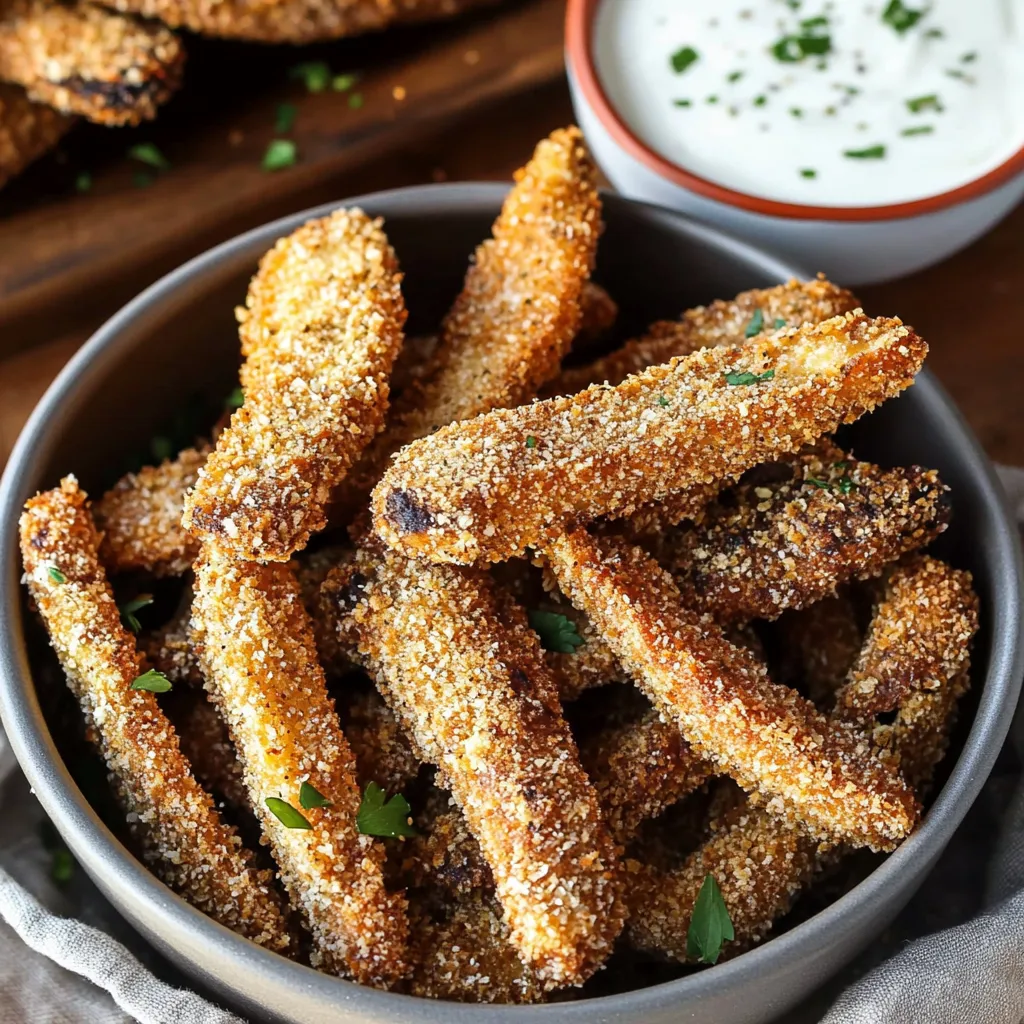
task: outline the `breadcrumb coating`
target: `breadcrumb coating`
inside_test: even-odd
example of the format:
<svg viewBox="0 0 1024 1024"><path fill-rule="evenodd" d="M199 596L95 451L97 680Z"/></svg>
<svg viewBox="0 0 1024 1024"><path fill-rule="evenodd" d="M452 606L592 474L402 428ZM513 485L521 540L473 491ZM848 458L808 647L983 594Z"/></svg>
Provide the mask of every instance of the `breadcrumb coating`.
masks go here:
<svg viewBox="0 0 1024 1024"><path fill-rule="evenodd" d="M434 816L420 835L403 846L402 873L411 888L426 888L439 890L454 902L459 902L473 895L494 893L494 877L477 841L470 830L465 817L456 806Z"/></svg>
<svg viewBox="0 0 1024 1024"><path fill-rule="evenodd" d="M371 552L364 546L357 557L357 573L350 592L361 653L381 691L426 757L438 767L490 865L513 943L522 958L545 984L580 984L607 958L622 924L614 846L564 720L535 635L525 623L515 623L511 609L503 606L487 573L413 562L396 552Z"/></svg>
<svg viewBox="0 0 1024 1024"><path fill-rule="evenodd" d="M111 573L142 571L158 576L180 575L190 569L199 551L199 542L180 525L185 495L194 484L209 455L209 448L186 448L158 466L149 466L121 478L96 504L94 510L98 526L102 533L101 558Z"/></svg>
<svg viewBox="0 0 1024 1024"><path fill-rule="evenodd" d="M594 384L619 384L631 375L708 347L734 346L743 343L754 323L753 319L759 310L764 333L821 321L854 311L860 304L854 295L821 276L805 283L794 279L785 284L766 289L756 289L741 293L731 300L721 300L686 311L678 321L657 321L644 336L627 342L617 350L587 365L565 369L544 392L544 397L574 394Z"/></svg>
<svg viewBox="0 0 1024 1024"><path fill-rule="evenodd" d="M416 777L423 762L395 715L375 690L354 697L347 705L344 716L344 734L352 749L357 764L357 777L364 785L371 781L375 782L390 795L403 792Z"/></svg>
<svg viewBox="0 0 1024 1024"><path fill-rule="evenodd" d="M582 293L594 264L602 224L595 169L578 127L557 130L539 143L529 163L515 173L515 185L509 193L488 239L477 248L460 293L444 320L431 368L409 385L395 405L389 426L371 447L353 475L351 492L342 501L360 506L398 449L442 427L496 409L512 408L531 400L541 385L555 375L580 326Z"/></svg>
<svg viewBox="0 0 1024 1024"><path fill-rule="evenodd" d="M356 781L354 757L340 729L316 654L311 626L302 604L298 585L289 566L278 563L263 565L235 560L218 548L205 546L196 565L193 627L208 689L227 723L242 766L250 799L272 851L294 908L301 914L313 936L313 963L328 971L353 977L361 983L387 988L404 974L408 929L403 897L386 892L382 872L384 846L358 831L356 821L361 795ZM310 829L287 828L269 809L265 800L276 797L299 809L301 783L307 782L332 803L303 811Z"/></svg>
<svg viewBox="0 0 1024 1024"><path fill-rule="evenodd" d="M827 442L792 457L754 468L742 481L704 509L698 524L665 538L659 550L665 566L673 573L687 606L712 613L718 622L740 622L755 618L772 620L788 609L802 608L832 594L845 580L871 578L908 551L923 547L947 528L950 512L948 490L933 471L914 466L885 471L869 463L856 461Z"/></svg>
<svg viewBox="0 0 1024 1024"><path fill-rule="evenodd" d="M466 563L502 560L554 539L567 528L603 516L626 516L645 503L738 473L816 440L911 385L928 346L898 320L870 319L858 313L762 337L737 347L708 349L631 377L615 388L595 387L574 396L496 412L444 428L406 447L396 457L373 493L374 526L390 545L432 560Z"/></svg>
<svg viewBox="0 0 1024 1024"><path fill-rule="evenodd" d="M580 298L581 316L577 332L571 347L576 353L585 349L599 340L613 328L618 316L618 305L609 293L600 285L595 282L588 280L584 283Z"/></svg>
<svg viewBox="0 0 1024 1024"><path fill-rule="evenodd" d="M61 3L44 0L7 0L0 17L0 79L24 86L31 98L67 114L77 114L104 125L134 125L156 116L157 108L175 92L181 83L185 54L179 39L164 26L137 21L84 2Z"/></svg>
<svg viewBox="0 0 1024 1024"><path fill-rule="evenodd" d="M150 18L156 18L175 28L184 28L204 35L268 43L306 44L382 30L393 25L422 22L451 17L471 9L491 4L496 0L219 0L215 4L203 0L112 0L111 6Z"/></svg>
<svg viewBox="0 0 1024 1024"><path fill-rule="evenodd" d="M203 688L204 680L201 666L191 636L191 587L183 597L181 604L170 620L161 627L141 633L138 642L149 663L173 683L199 688Z"/></svg>
<svg viewBox="0 0 1024 1024"><path fill-rule="evenodd" d="M303 604L311 620L319 659L328 677L342 676L356 666L352 651L345 648L339 641L338 620L338 606L324 586L327 577L336 567L349 563L355 554L350 546L333 545L312 553L302 552L293 565L300 588Z"/></svg>
<svg viewBox="0 0 1024 1024"><path fill-rule="evenodd" d="M637 683L667 721L674 722L696 750L747 789L762 793L778 816L798 822L811 834L887 850L912 830L919 809L910 790L877 760L863 755L841 730L830 729L824 717L796 692L770 682L762 664L748 650L730 645L717 626L687 610L671 577L639 549L609 537L596 537L582 529L549 545L544 554L564 593L591 618Z"/></svg>
<svg viewBox="0 0 1024 1024"><path fill-rule="evenodd" d="M74 124L73 119L64 116L49 107L32 102L23 90L0 82L0 188L27 166L55 146Z"/></svg>
<svg viewBox="0 0 1024 1024"><path fill-rule="evenodd" d="M186 500L182 523L197 539L215 541L237 558L284 562L326 523L325 510L333 487L338 484L383 423L388 401L388 377L401 344L405 317L397 260L379 221L354 208L311 221L276 244L264 257L250 287L240 332L246 361L241 372L245 401L232 417Z"/></svg>
<svg viewBox="0 0 1024 1024"><path fill-rule="evenodd" d="M99 538L84 493L71 475L57 488L28 500L19 527L26 584L45 624L69 685L81 707L92 739L105 760L123 811L141 847L143 858L166 884L215 920L262 945L284 952L292 948L293 940L269 875L254 868L252 854L243 847L235 831L220 820L210 796L199 786L179 745L179 738L151 692L130 688L147 667L121 622L119 609L98 556Z"/></svg>

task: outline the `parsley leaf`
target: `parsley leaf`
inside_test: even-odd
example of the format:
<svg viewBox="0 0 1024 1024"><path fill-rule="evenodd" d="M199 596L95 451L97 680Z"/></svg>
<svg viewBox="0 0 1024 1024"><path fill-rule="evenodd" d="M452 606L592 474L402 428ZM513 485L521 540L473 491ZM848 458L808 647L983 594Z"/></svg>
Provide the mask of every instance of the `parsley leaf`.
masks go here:
<svg viewBox="0 0 1024 1024"><path fill-rule="evenodd" d="M669 400L664 396L658 396L657 403L661 408L667 407L671 404Z"/></svg>
<svg viewBox="0 0 1024 1024"><path fill-rule="evenodd" d="M530 435L526 437L525 442L526 447L530 449L535 449L537 446L537 441L536 437Z"/></svg>
<svg viewBox="0 0 1024 1024"><path fill-rule="evenodd" d="M764 327L764 319L763 312L760 308L756 308L750 320L746 326L744 334L746 338L751 338L761 333Z"/></svg>
<svg viewBox="0 0 1024 1024"><path fill-rule="evenodd" d="M699 59L699 54L695 49L689 46L686 46L679 49L672 54L670 58L670 63L673 69L677 73L683 73L694 63Z"/></svg>
<svg viewBox="0 0 1024 1024"><path fill-rule="evenodd" d="M49 565L47 568L47 573L51 581L58 584L63 584L67 583L67 577L56 565Z"/></svg>
<svg viewBox="0 0 1024 1024"><path fill-rule="evenodd" d="M920 113L924 111L933 110L938 113L942 113L944 109L937 94L930 94L922 96L908 99L904 102L911 113Z"/></svg>
<svg viewBox="0 0 1024 1024"><path fill-rule="evenodd" d="M153 603L153 596L149 594L141 594L119 606L121 620L125 627L137 635L142 626L134 613Z"/></svg>
<svg viewBox="0 0 1024 1024"><path fill-rule="evenodd" d="M239 385L231 391L224 401L224 405L225 411L234 411L242 406L244 399L244 389Z"/></svg>
<svg viewBox="0 0 1024 1024"><path fill-rule="evenodd" d="M155 145L151 143L139 143L129 148L127 154L130 158L159 170L167 170L171 166L169 162Z"/></svg>
<svg viewBox="0 0 1024 1024"><path fill-rule="evenodd" d="M843 155L848 158L857 159L881 159L885 157L886 153L886 145L879 144L874 146L859 150L848 150L844 151Z"/></svg>
<svg viewBox="0 0 1024 1024"><path fill-rule="evenodd" d="M331 80L331 70L325 61L311 61L300 63L292 67L289 72L289 78L302 81L309 93L319 93L324 91Z"/></svg>
<svg viewBox="0 0 1024 1024"><path fill-rule="evenodd" d="M916 24L924 14L924 10L913 9L908 7L900 0L891 0L882 16L883 23L889 24L898 34L902 35Z"/></svg>
<svg viewBox="0 0 1024 1024"><path fill-rule="evenodd" d="M733 372L724 374L727 384L732 386L743 385L751 385L760 381L765 381L773 379L775 375L774 369L770 369L760 374L756 374L748 371L742 372Z"/></svg>
<svg viewBox="0 0 1024 1024"><path fill-rule="evenodd" d="M267 797L264 804L276 818L287 828L301 830L311 830L312 826L302 813L294 808L286 801L277 797Z"/></svg>
<svg viewBox="0 0 1024 1024"><path fill-rule="evenodd" d="M272 172L284 169L294 165L297 161L297 152L295 142L285 139L274 139L269 144L262 161L262 166L264 170Z"/></svg>
<svg viewBox="0 0 1024 1024"><path fill-rule="evenodd" d="M297 109L294 104L286 103L277 104L274 130L276 134L285 134L291 131L294 125L297 115Z"/></svg>
<svg viewBox="0 0 1024 1024"><path fill-rule="evenodd" d="M723 943L735 939L734 930L728 910L715 877L709 873L705 878L695 902L687 935L687 956L714 965L719 957Z"/></svg>
<svg viewBox="0 0 1024 1024"><path fill-rule="evenodd" d="M314 786L305 780L300 787L299 798L300 806L305 810L330 806L332 802L321 794Z"/></svg>
<svg viewBox="0 0 1024 1024"><path fill-rule="evenodd" d="M387 800L385 791L372 780L366 786L357 815L357 829L361 834L385 837L410 836L418 835L408 822L411 809L409 804L401 794L396 794Z"/></svg>
<svg viewBox="0 0 1024 1024"><path fill-rule="evenodd" d="M530 626L539 636L542 648L547 651L565 654L573 654L578 647L584 644L583 638L579 636L575 623L564 615L540 610L529 610L528 617Z"/></svg>
<svg viewBox="0 0 1024 1024"><path fill-rule="evenodd" d="M165 675L152 669L134 679L131 685L132 690L144 691L152 693L163 693L172 690L172 683Z"/></svg>

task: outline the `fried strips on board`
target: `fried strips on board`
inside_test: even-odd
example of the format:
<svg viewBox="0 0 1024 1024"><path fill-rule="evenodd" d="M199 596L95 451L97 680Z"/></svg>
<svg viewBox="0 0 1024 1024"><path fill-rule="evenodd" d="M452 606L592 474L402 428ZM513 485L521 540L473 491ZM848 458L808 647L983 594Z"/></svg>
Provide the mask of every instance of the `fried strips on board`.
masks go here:
<svg viewBox="0 0 1024 1024"><path fill-rule="evenodd" d="M581 529L549 545L544 555L563 592L590 617L640 687L667 720L675 723L696 751L749 790L761 793L775 812L821 838L833 837L877 849L890 849L912 829L919 811L911 791L876 759L865 757L842 731L831 729L811 704L789 689L772 683L754 655L729 643L716 625L686 610L671 577L639 549L610 537L596 537Z"/></svg>
<svg viewBox="0 0 1024 1024"><path fill-rule="evenodd" d="M852 314L763 337L736 348L709 349L631 377L615 388L593 387L578 395L495 412L441 429L401 450L373 492L374 527L389 544L430 560L465 562L502 560L552 540L573 524L602 516L623 517L647 502L726 478L815 440L910 386L925 356L927 345L899 321Z"/></svg>
<svg viewBox="0 0 1024 1024"><path fill-rule="evenodd" d="M44 0L10 0L0 13L0 79L23 86L33 100L47 104L66 114L78 114L105 125L134 125L156 116L158 106L165 102L180 85L185 57L180 40L164 26L137 21L84 2L61 3Z"/></svg>
<svg viewBox="0 0 1024 1024"><path fill-rule="evenodd" d="M362 548L349 592L361 655L379 687L423 754L440 770L490 866L512 940L522 959L548 987L581 983L605 960L622 925L614 847L599 810L597 799L577 759L575 744L562 715L534 633L495 592L489 575L479 571L416 563L395 552L372 552Z"/></svg>
<svg viewBox="0 0 1024 1024"><path fill-rule="evenodd" d="M222 823L210 796L197 784L174 731L152 693L131 686L147 669L121 619L118 607L98 557L99 537L89 511L86 495L70 475L57 488L28 500L20 523L21 551L29 590L50 634L51 642L88 723L90 735L108 766L121 805L141 846L143 857L163 881L206 914L260 944L283 952L291 949L293 939L269 875L254 868L251 854L242 846L235 831Z"/></svg>
<svg viewBox="0 0 1024 1024"><path fill-rule="evenodd" d="M388 987L404 974L408 932L404 898L386 892L382 875L384 845L358 832L356 821L360 800L353 755L340 729L316 654L312 630L291 568L279 563L263 565L235 560L216 547L204 547L197 564L193 624L207 687L226 721L243 770L246 786L294 907L301 913L313 936L313 960L326 970L350 976L364 984ZM282 800L298 811L302 784L307 783L331 803L301 811L310 828L289 827L268 807L268 799Z"/></svg>
<svg viewBox="0 0 1024 1024"><path fill-rule="evenodd" d="M73 125L73 120L58 113L49 107L32 102L23 90L0 82L0 187L23 170L28 165L54 147Z"/></svg>
<svg viewBox="0 0 1024 1024"><path fill-rule="evenodd" d="M246 362L240 374L246 395L187 497L182 523L196 538L215 541L237 558L285 561L327 522L324 511L331 493L383 423L388 401L388 377L401 344L405 313L396 258L379 222L357 210L341 211L310 222L276 244L263 258L251 285L241 331Z"/></svg>

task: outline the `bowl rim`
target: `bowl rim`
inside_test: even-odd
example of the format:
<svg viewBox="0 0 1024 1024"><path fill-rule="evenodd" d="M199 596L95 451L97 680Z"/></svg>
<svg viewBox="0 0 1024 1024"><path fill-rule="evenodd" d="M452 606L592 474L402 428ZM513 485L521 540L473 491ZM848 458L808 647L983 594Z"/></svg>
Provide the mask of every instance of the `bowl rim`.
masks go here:
<svg viewBox="0 0 1024 1024"><path fill-rule="evenodd" d="M206 251L153 284L108 320L67 364L38 403L18 439L0 483L0 604L6 611L0 630L0 716L13 750L36 796L87 873L105 889L130 892L131 915L147 919L151 941L174 959L188 959L203 979L202 952L243 965L270 984L369 1019L420 1024L432 1019L430 1007L439 1007L452 1024L474 1024L482 1019L498 1024L532 1021L590 1024L596 1013L603 1020L633 1020L683 1005L685 1000L723 997L733 988L779 970L821 944L831 931L867 917L903 872L931 863L941 851L985 783L1008 731L1024 673L1024 647L1020 635L1024 571L1017 529L990 462L948 395L925 369L914 386L925 402L959 428L955 448L994 523L993 576L1006 592L991 613L989 667L972 727L956 765L918 830L855 888L814 916L742 956L686 977L614 995L536 1006L483 1005L441 1002L377 990L316 971L261 948L204 915L166 887L108 829L82 795L63 762L43 718L29 666L23 626L17 522L36 459L47 457L61 435L59 409L70 396L89 394L92 384L136 346L138 333L164 316L168 305L192 279L218 272L238 273L232 262L257 242L265 248L302 222L345 205L389 204L425 212L491 203L496 210L509 186L499 183L458 183L396 189L325 204L263 225ZM621 196L607 196L608 203L657 211L690 235L731 251L745 252L786 275L801 271L719 230L696 223L675 212ZM253 996L208 970L205 977L239 1003L253 1005ZM189 937L189 955L152 933Z"/></svg>
<svg viewBox="0 0 1024 1024"><path fill-rule="evenodd" d="M585 101L616 144L648 169L671 183L714 201L757 214L791 220L814 220L861 222L897 220L938 212L968 201L979 198L1007 183L1024 170L1024 144L1002 164L976 179L956 188L908 202L861 207L803 204L769 199L726 187L698 175L667 159L642 140L618 113L608 96L597 72L594 51L592 26L600 0L567 0L565 27L565 45L567 65Z"/></svg>

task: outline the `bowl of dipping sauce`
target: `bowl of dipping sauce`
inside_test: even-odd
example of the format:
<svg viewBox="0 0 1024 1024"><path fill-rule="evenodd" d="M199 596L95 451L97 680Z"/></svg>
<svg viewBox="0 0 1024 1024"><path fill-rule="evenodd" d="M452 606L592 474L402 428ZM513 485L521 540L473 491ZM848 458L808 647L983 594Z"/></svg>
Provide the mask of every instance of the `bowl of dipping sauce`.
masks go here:
<svg viewBox="0 0 1024 1024"><path fill-rule="evenodd" d="M1024 197L1024 0L849 0L832 4L794 0L568 0L566 41L569 78L578 120L597 159L612 184L624 194L678 209L852 285L883 281L920 269L957 252L1001 220Z"/></svg>

